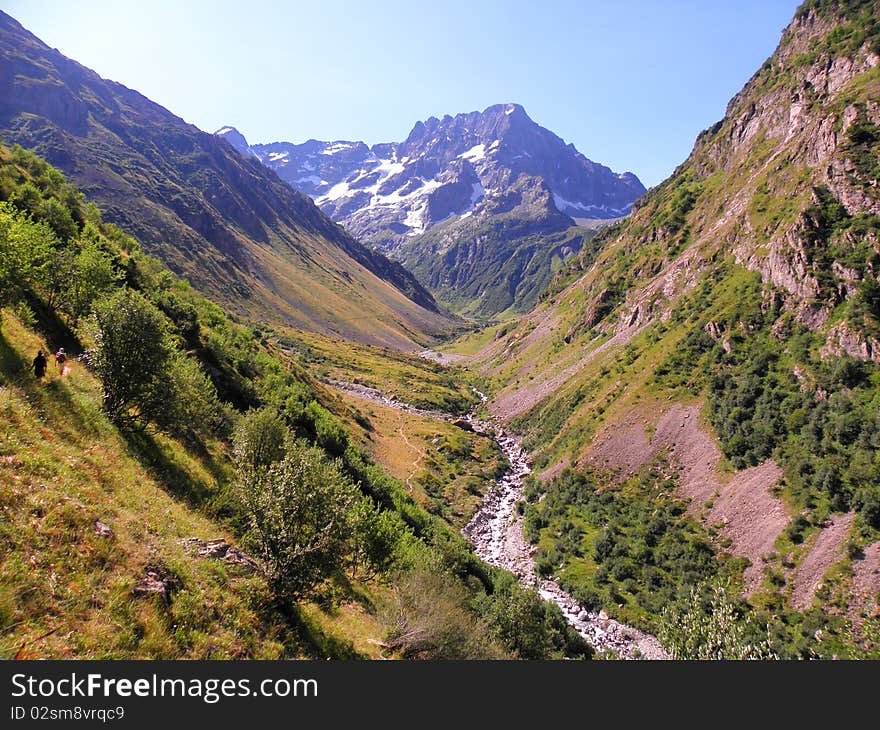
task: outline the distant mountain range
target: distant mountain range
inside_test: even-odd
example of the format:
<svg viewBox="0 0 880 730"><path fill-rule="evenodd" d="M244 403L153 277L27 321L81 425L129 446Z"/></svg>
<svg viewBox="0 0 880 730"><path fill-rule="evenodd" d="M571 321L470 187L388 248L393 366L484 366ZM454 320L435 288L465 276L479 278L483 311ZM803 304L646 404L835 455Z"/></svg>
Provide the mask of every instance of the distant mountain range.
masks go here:
<svg viewBox="0 0 880 730"><path fill-rule="evenodd" d="M0 134L7 141L31 149L60 169L106 212L105 218L137 236L149 253L159 256L179 275L237 312L279 324L323 332L398 349L413 349L454 327L454 319L438 308L432 296L400 265L361 244L319 210L308 197L296 191L257 160L240 155L215 136L203 132L133 90L107 80L45 45L9 16L0 12Z"/></svg>
<svg viewBox="0 0 880 730"><path fill-rule="evenodd" d="M448 302L476 313L493 314L512 306L529 307L559 261L579 250L592 233L587 228L570 232L573 227L626 216L645 189L636 176L628 172L619 174L590 160L553 133L533 122L519 104L498 104L481 111L418 122L404 142L367 145L363 142L310 140L302 144L283 142L250 145L240 131L228 125L216 132L243 153L254 156L297 189L311 196L322 210L361 239L402 261ZM505 262L512 258L515 264L502 271Z"/></svg>
<svg viewBox="0 0 880 730"><path fill-rule="evenodd" d="M282 142L250 145L237 129L227 126L215 132L241 151L255 156L290 184L315 199L322 209L357 235L369 239L388 233L396 235L417 234L453 216L476 216L531 203L573 218L604 219L625 216L645 189L636 176L629 172L618 174L590 160L553 133L533 122L519 104L501 104L476 112L418 122L404 142L368 145L362 142L310 140L301 144ZM536 184L517 200L509 199L507 193L519 177L534 178Z"/></svg>

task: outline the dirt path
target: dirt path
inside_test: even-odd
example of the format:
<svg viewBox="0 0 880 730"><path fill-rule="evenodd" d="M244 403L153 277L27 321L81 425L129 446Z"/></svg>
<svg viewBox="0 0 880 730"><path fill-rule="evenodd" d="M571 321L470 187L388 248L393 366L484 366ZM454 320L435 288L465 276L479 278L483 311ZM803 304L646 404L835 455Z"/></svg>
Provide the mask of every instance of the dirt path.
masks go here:
<svg viewBox="0 0 880 730"><path fill-rule="evenodd" d="M506 569L515 574L522 584L537 591L541 597L558 605L568 621L590 645L600 652L609 652L628 659L668 659L667 654L655 637L608 618L603 612L589 612L581 606L554 581L539 579L535 572L533 558L534 549L523 537L522 520L514 506L522 497L524 479L531 471L528 456L514 436L495 423L478 420L472 413L465 418L477 433L494 433L497 442L511 466L487 494L482 505L462 533L474 546L475 553L488 564ZM448 422L456 419L450 414L419 409L386 396L377 390L358 385L336 382L328 382L333 387L368 401L418 415L433 417ZM484 403L487 397L475 391Z"/></svg>
<svg viewBox="0 0 880 730"><path fill-rule="evenodd" d="M417 474L420 465L426 455L425 451L412 444L409 440L404 430L403 417L400 417L398 432L404 442L409 449L417 454L417 458L412 464L411 473L405 478L405 483L410 494L413 492L412 480Z"/></svg>

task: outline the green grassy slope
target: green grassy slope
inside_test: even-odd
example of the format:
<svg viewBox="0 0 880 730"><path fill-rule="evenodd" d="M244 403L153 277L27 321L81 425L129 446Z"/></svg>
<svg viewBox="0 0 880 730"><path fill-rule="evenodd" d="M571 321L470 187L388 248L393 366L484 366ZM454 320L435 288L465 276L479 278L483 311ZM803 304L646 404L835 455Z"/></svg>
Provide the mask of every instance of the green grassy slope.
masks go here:
<svg viewBox="0 0 880 730"><path fill-rule="evenodd" d="M6 311L0 336L1 410L0 458L3 556L0 560L3 614L0 654L7 659L23 648L27 657L75 658L204 658L308 656L310 650L277 612L264 579L214 560L192 558L180 541L186 538L232 539L229 530L193 510L178 490L215 492L219 480L209 469L229 470L228 460L218 454L196 458L171 439L149 436L141 443L127 441L100 410L100 386L82 365L75 363L64 379L52 372L45 382L36 382L26 367L38 348L48 349L48 344ZM148 566L161 565L174 575L179 585L167 610L159 596L136 596L133 592ZM113 532L105 538L95 530L99 520Z"/></svg>
<svg viewBox="0 0 880 730"><path fill-rule="evenodd" d="M522 313L531 309L537 302L539 296L568 258L578 254L589 256L589 240L594 234L594 230L568 225L563 216L542 220L534 220L509 214L498 214L487 220L453 220L439 224L396 249L394 255L428 287L435 293L439 300L460 314L485 321L509 313Z"/></svg>
<svg viewBox="0 0 880 730"><path fill-rule="evenodd" d="M21 149L0 147L0 491L0 649L4 656L152 658L251 657L542 657L585 654L586 650L555 609L478 561L454 527L420 507L401 483L386 475L344 427L357 413L315 380L267 327L237 322L141 251L137 241L101 219L101 213L44 161ZM291 435L320 449L320 461L354 483L364 517L345 552L318 583L298 594L286 594L268 581L263 555L252 569L195 554L187 539L217 540L254 550L230 446L232 432L249 408L274 408ZM86 364L97 346L88 313L128 288L161 319L169 347L191 366L192 390L172 390L166 409L173 414L182 405L209 418L161 426L144 420L112 422L102 408L106 386ZM37 348L51 353L62 344L73 358L69 372L37 382L29 366ZM141 590L162 583L165 596ZM514 629L528 625L527 640Z"/></svg>

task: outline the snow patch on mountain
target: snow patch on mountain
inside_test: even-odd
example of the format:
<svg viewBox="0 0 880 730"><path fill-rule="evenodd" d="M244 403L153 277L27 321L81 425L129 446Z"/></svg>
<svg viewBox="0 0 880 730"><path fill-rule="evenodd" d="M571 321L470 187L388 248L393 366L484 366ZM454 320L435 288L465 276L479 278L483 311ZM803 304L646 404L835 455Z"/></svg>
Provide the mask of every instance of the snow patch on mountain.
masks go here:
<svg viewBox="0 0 880 730"><path fill-rule="evenodd" d="M568 200L554 192L553 200L556 207L560 212L572 215L574 217L579 214L577 217L587 217L582 214L588 213L597 218L616 217L627 215L631 209L631 203L619 209L612 208L603 205L587 204Z"/></svg>
<svg viewBox="0 0 880 730"><path fill-rule="evenodd" d="M329 201L334 201L347 195L350 190L348 181L343 181L332 186L326 194L316 199L316 202L319 206Z"/></svg>
<svg viewBox="0 0 880 730"><path fill-rule="evenodd" d="M485 144L481 143L474 146L465 152L464 152L457 156L462 159L466 159L474 162L485 158L486 154L486 148Z"/></svg>
<svg viewBox="0 0 880 730"><path fill-rule="evenodd" d="M351 149L353 146L352 144L343 142L338 142L330 145L323 150L320 154L327 155L333 155L343 151Z"/></svg>
<svg viewBox="0 0 880 730"><path fill-rule="evenodd" d="M316 186L323 185L327 185L327 182L314 175L310 175L298 179L295 181L297 184L310 183Z"/></svg>
<svg viewBox="0 0 880 730"><path fill-rule="evenodd" d="M470 203L472 208L478 201L485 197L486 193L483 187L479 182L472 183L472 190Z"/></svg>

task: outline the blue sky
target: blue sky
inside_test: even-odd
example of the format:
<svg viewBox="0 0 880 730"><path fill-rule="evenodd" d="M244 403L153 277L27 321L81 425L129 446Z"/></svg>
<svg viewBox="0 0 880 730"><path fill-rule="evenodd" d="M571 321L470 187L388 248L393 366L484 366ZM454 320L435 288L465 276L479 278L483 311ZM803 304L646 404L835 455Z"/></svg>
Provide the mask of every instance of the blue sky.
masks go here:
<svg viewBox="0 0 880 730"><path fill-rule="evenodd" d="M253 142L358 139L371 143L403 140L417 119L482 109L494 103L519 102L531 116L592 159L619 171L632 170L649 186L662 181L688 154L698 133L722 117L727 103L771 53L799 3L790 0L621 0L597 2L590 0L384 0L349 2L318 0L307 2L160 0L0 0L0 6L51 46L101 74L136 89L207 132L232 123Z"/></svg>

